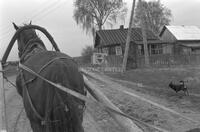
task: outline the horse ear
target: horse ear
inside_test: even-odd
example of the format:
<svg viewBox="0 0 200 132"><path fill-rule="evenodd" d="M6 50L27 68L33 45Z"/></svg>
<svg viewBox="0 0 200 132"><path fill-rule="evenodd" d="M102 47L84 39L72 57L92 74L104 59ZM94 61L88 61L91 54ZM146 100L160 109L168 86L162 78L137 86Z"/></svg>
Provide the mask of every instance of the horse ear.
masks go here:
<svg viewBox="0 0 200 132"><path fill-rule="evenodd" d="M32 19L29 24L30 25L32 25Z"/></svg>
<svg viewBox="0 0 200 132"><path fill-rule="evenodd" d="M20 29L19 28L13 21L13 25L16 30Z"/></svg>

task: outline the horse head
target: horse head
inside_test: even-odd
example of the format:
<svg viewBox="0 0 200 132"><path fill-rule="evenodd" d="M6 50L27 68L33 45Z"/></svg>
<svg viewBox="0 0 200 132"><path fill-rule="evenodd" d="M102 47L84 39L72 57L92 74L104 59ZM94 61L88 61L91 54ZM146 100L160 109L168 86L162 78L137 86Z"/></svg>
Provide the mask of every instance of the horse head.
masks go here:
<svg viewBox="0 0 200 132"><path fill-rule="evenodd" d="M43 42L42 42L36 33L35 29L26 29L28 30L23 30L22 33L21 31L17 37L17 41L18 45L19 55L20 59L25 50L30 44L30 42L29 44L30 40L40 40L42 45L43 46L44 46ZM26 26L31 25L31 21L29 24L25 24L22 26L17 26L13 21L13 25L16 30L18 30L23 27Z"/></svg>

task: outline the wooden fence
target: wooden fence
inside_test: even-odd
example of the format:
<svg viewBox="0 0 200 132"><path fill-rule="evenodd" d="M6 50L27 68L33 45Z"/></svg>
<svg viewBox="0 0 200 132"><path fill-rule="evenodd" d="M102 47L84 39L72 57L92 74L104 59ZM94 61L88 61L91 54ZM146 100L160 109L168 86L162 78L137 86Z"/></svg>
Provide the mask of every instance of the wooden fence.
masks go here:
<svg viewBox="0 0 200 132"><path fill-rule="evenodd" d="M164 54L160 55L153 55L149 56L150 66L153 67L168 67L180 65L200 65L200 54L187 54L173 55L167 54ZM139 56L137 59L137 67L144 67L145 65L144 56Z"/></svg>
<svg viewBox="0 0 200 132"><path fill-rule="evenodd" d="M187 65L200 65L200 54L186 54L176 55L166 54L163 54L159 55L153 55L149 56L150 66L151 67L171 67ZM123 56L110 55L105 57L104 62L100 65L94 65L88 66L92 69L91 70L103 71L110 72L121 72L122 70L122 68ZM145 65L144 56L138 56L136 61L127 59L129 60L128 61L129 65L136 62L136 66L133 68L141 68L145 67ZM129 67L128 69L130 69Z"/></svg>
<svg viewBox="0 0 200 132"><path fill-rule="evenodd" d="M103 63L103 66L110 67L122 67L123 57L123 56L109 55L110 56L105 56L105 63Z"/></svg>

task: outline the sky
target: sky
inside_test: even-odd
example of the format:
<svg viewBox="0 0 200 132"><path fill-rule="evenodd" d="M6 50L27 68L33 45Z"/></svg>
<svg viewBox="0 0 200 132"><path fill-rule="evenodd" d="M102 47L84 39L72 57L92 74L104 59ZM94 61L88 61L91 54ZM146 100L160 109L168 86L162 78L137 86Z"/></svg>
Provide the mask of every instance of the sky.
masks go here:
<svg viewBox="0 0 200 132"><path fill-rule="evenodd" d="M45 28L53 37L61 51L73 57L80 56L83 48L87 45L93 45L93 40L91 35L87 35L82 29L79 25L78 26L73 18L73 12L74 8L73 4L74 0L0 0L0 60L6 49L8 44L15 32L11 22L15 22L18 25L22 25L23 23L27 23L32 19L32 24L41 26ZM173 18L172 19L171 25L191 25L200 26L200 0L161 0L161 3L172 11ZM114 27L117 28L122 24L125 24L125 27L128 27L128 22L129 22L132 0L124 0L127 4L128 8L128 12L127 17L124 22L120 22ZM17 44L15 44L9 56L9 60L18 60L17 48ZM43 34L39 33L41 37L48 49L51 49L51 45L44 36Z"/></svg>

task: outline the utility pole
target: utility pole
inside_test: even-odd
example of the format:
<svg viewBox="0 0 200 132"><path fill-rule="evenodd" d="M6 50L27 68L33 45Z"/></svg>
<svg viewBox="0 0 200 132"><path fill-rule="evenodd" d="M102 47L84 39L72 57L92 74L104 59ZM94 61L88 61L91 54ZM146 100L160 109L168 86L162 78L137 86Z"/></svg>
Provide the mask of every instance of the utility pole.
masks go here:
<svg viewBox="0 0 200 132"><path fill-rule="evenodd" d="M130 18L128 31L126 41L125 50L123 59L122 70L123 72L126 71L127 60L128 58L128 54L130 42L131 37L130 39L131 35L132 27L134 12L135 4L136 0L133 0L132 7L132 9Z"/></svg>
<svg viewBox="0 0 200 132"><path fill-rule="evenodd" d="M145 11L144 13L145 10L144 7L141 2L140 0L140 4L139 2L140 6L140 7L142 14L141 18L142 22L142 26L141 24L142 28L142 33L143 43L144 49L144 53L145 67L149 67L149 54L148 50L147 35L147 23L145 15Z"/></svg>
<svg viewBox="0 0 200 132"><path fill-rule="evenodd" d="M144 48L144 52L145 66L148 67L149 67L149 54L148 49L147 36L146 28L146 24L143 20L142 25L142 32L143 42Z"/></svg>
<svg viewBox="0 0 200 132"><path fill-rule="evenodd" d="M5 94L4 85L3 72L3 68L1 62L0 63L0 132L7 132L6 116L5 105Z"/></svg>

